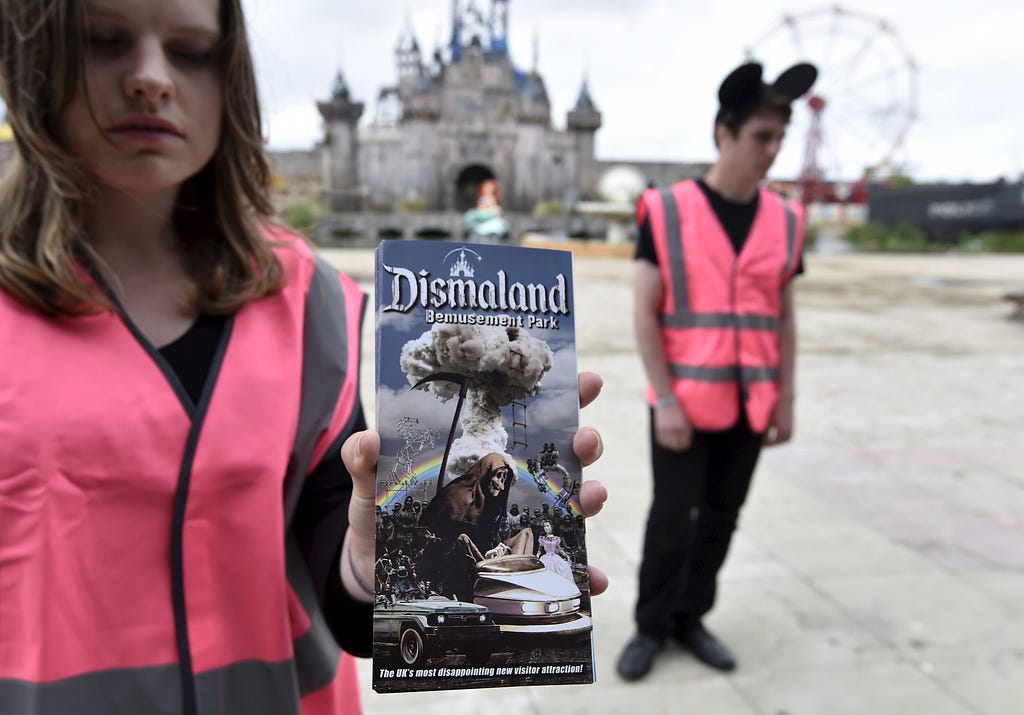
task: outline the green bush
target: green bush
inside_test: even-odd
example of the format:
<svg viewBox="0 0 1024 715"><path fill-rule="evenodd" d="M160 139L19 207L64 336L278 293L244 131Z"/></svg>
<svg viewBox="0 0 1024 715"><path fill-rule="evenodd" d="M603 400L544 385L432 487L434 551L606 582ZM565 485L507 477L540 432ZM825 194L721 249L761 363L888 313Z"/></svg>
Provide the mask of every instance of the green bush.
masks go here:
<svg viewBox="0 0 1024 715"><path fill-rule="evenodd" d="M880 250L883 242L883 235L888 229L878 224L867 223L863 225L850 228L846 233L845 238L854 249L859 250L875 251Z"/></svg>
<svg viewBox="0 0 1024 715"><path fill-rule="evenodd" d="M1024 232L992 231L982 233L969 237L970 242L977 245L980 251L999 253L1024 253Z"/></svg>
<svg viewBox="0 0 1024 715"><path fill-rule="evenodd" d="M812 252L816 247L820 231L819 226L808 224L805 229L804 242L804 250L807 252Z"/></svg>
<svg viewBox="0 0 1024 715"><path fill-rule="evenodd" d="M399 211L410 213L421 213L426 210L427 204L425 198L414 196L401 200L398 204Z"/></svg>
<svg viewBox="0 0 1024 715"><path fill-rule="evenodd" d="M916 226L902 222L889 233L883 236L882 251L921 252L939 250L943 247L940 244L929 242L927 235L923 230Z"/></svg>
<svg viewBox="0 0 1024 715"><path fill-rule="evenodd" d="M973 234L965 234L956 239L946 238L929 238L923 230L909 223L904 223L894 227L886 227L879 224L868 224L850 229L844 236L855 250L865 251L914 252L933 252L951 250L967 253L1024 253L1024 232L1004 231L990 231Z"/></svg>
<svg viewBox="0 0 1024 715"><path fill-rule="evenodd" d="M312 228L316 219L316 211L312 205L305 203L299 203L286 207L282 212L282 218L285 224L291 229L302 232Z"/></svg>
<svg viewBox="0 0 1024 715"><path fill-rule="evenodd" d="M846 238L856 250L869 251L912 252L923 252L941 250L945 248L942 244L929 241L925 232L918 227L908 223L902 223L895 227L888 227L878 224L871 223L855 227L848 231Z"/></svg>
<svg viewBox="0 0 1024 715"><path fill-rule="evenodd" d="M565 214L565 208L563 202L557 199L542 201L535 204L532 210L532 216L536 218L542 218L548 216L560 216Z"/></svg>

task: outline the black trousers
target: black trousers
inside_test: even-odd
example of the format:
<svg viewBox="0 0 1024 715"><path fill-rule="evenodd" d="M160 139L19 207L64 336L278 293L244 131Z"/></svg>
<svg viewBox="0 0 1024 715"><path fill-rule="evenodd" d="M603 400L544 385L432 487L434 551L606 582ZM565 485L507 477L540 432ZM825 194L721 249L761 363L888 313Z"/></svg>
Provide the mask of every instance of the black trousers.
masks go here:
<svg viewBox="0 0 1024 715"><path fill-rule="evenodd" d="M635 614L638 630L661 640L698 620L712 608L715 599L717 574L723 563L761 450L763 434L753 432L741 409L741 418L732 428L722 431L695 431L691 446L682 453L660 448L654 436L654 414L650 414L650 436L654 484L653 499L647 523L639 581L639 593Z"/></svg>

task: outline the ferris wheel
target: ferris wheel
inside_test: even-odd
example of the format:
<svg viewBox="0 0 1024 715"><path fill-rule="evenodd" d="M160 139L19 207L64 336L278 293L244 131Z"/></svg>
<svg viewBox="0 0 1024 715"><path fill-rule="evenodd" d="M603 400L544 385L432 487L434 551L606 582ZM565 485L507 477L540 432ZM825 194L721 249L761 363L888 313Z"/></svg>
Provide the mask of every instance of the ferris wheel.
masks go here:
<svg viewBox="0 0 1024 715"><path fill-rule="evenodd" d="M817 82L805 99L794 104L788 140L777 160L772 173L780 178L795 179L806 186L823 185L825 181L845 187L869 175L878 176L889 172L917 114L917 65L894 27L882 18L836 6L783 16L777 24L745 49L746 58L764 64L767 75L775 75L798 61L810 61L820 69Z"/></svg>

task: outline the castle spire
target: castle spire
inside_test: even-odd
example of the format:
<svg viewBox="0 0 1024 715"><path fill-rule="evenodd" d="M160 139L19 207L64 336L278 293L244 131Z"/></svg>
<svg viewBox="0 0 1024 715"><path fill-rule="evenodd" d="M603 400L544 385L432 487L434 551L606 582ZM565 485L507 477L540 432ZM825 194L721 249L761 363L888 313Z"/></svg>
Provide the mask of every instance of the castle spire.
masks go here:
<svg viewBox="0 0 1024 715"><path fill-rule="evenodd" d="M600 127L602 122L602 116L591 96L589 86L587 74L585 73L575 106L568 112L567 125L570 130L587 132L592 133Z"/></svg>
<svg viewBox="0 0 1024 715"><path fill-rule="evenodd" d="M580 110L596 110L596 107L591 97L588 84L588 77L585 73L582 83L577 100L576 99L575 109Z"/></svg>
<svg viewBox="0 0 1024 715"><path fill-rule="evenodd" d="M451 58L452 62L456 62L461 57L462 43L461 33L462 29L462 24L459 0L452 0L452 22L450 48Z"/></svg>
<svg viewBox="0 0 1024 715"><path fill-rule="evenodd" d="M331 94L331 98L335 100L349 101L350 97L350 91L341 69L339 68L336 73Z"/></svg>
<svg viewBox="0 0 1024 715"><path fill-rule="evenodd" d="M492 0L490 24L490 47L491 51L501 55L507 55L508 51L508 0Z"/></svg>
<svg viewBox="0 0 1024 715"><path fill-rule="evenodd" d="M538 73L539 63L539 28L536 24L534 28L532 47L532 71L535 75Z"/></svg>

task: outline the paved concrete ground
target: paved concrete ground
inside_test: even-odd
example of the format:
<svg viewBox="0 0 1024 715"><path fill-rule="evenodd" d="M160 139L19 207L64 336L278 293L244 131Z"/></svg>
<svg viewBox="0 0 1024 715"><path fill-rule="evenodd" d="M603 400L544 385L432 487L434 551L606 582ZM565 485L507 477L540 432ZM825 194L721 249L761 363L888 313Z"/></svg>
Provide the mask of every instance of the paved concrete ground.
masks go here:
<svg viewBox="0 0 1024 715"><path fill-rule="evenodd" d="M1024 257L949 256L869 256L809 255L798 293L799 335L797 435L791 444L766 451L721 580L719 602L706 623L733 648L741 666L728 676L706 669L677 647L665 650L647 680L629 685L615 675L614 660L629 635L642 530L650 498L643 383L630 325L632 267L629 260L577 257L576 274L580 367L601 373L606 383L602 396L583 416L604 435L607 455L586 474L605 483L612 494L606 509L587 526L591 558L612 576L610 591L594 601L597 685L380 695L370 692L370 662L361 663L366 714L589 713L740 715L1011 715L1024 712L1024 322L1010 320L1011 306L1000 297L1008 290L1024 288ZM372 257L368 251L332 251L329 256L370 288ZM363 395L372 396L372 351L364 355ZM372 347L372 311L366 324L367 345Z"/></svg>

